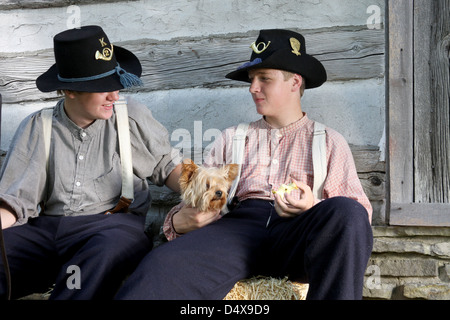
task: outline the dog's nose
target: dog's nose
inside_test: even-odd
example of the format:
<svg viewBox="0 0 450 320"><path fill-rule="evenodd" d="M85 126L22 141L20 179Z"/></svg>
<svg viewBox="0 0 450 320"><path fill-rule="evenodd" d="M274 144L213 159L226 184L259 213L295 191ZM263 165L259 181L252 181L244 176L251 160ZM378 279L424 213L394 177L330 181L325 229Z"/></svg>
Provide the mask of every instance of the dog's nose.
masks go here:
<svg viewBox="0 0 450 320"><path fill-rule="evenodd" d="M220 198L221 196L222 198L222 193L223 195L222 191L217 191L216 190L215 195Z"/></svg>

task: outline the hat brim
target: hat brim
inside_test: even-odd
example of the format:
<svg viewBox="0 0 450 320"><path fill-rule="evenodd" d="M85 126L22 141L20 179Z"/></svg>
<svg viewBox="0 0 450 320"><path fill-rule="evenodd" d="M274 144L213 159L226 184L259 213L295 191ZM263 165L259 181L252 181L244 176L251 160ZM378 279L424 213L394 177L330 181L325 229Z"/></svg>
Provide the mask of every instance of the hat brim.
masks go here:
<svg viewBox="0 0 450 320"><path fill-rule="evenodd" d="M233 80L241 81L250 83L251 82L248 75L249 70L256 69L261 69L265 68L270 69L276 69L290 72L298 74L305 78L306 84L305 88L310 89L320 87L327 79L327 74L325 69L321 62L312 56L304 53L301 57L294 56L290 51L280 50L281 51L276 53L259 63L253 64L249 66L242 67L234 71L227 74L226 78Z"/></svg>
<svg viewBox="0 0 450 320"><path fill-rule="evenodd" d="M58 90L70 90L82 92L110 92L124 89L124 86L121 84L119 76L115 73L109 76L100 79L78 82L63 82L58 79L58 72L56 64L55 64L44 73L36 79L36 85L39 90L43 92L50 92ZM133 53L128 50L118 46L114 46L114 50L117 62L121 65L119 66L128 72L140 77L142 73L142 68L138 58Z"/></svg>

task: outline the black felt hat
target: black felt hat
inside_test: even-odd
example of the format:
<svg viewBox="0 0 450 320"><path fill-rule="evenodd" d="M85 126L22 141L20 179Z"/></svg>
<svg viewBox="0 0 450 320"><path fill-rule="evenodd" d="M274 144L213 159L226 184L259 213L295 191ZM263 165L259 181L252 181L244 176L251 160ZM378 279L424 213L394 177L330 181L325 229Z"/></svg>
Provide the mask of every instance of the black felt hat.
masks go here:
<svg viewBox="0 0 450 320"><path fill-rule="evenodd" d="M84 26L77 29L72 29L61 32L54 37L54 53L56 63L47 71L36 79L37 88L43 92L49 92L63 89L86 92L110 92L143 84L140 78L142 71L142 67L137 57L129 51L121 47L111 44L107 36L101 27L97 26Z"/></svg>
<svg viewBox="0 0 450 320"><path fill-rule="evenodd" d="M321 62L312 56L306 53L306 46L304 37L300 34L292 31L279 29L273 29L269 30L261 30L258 38L251 46L253 52L251 56L250 61L241 66L236 70L226 75L227 78L240 81L250 82L248 75L248 70L256 68L267 68L287 71L298 74L305 78L306 84L306 89L316 88L322 85L327 79L326 71Z"/></svg>

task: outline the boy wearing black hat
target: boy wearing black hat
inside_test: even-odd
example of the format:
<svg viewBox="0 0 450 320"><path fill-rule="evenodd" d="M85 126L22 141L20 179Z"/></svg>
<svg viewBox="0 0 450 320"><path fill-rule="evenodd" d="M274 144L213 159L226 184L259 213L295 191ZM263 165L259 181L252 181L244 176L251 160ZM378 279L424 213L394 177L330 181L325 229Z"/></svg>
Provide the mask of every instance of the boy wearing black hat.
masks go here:
<svg viewBox="0 0 450 320"><path fill-rule="evenodd" d="M315 183L313 144L316 123L308 118L301 108L301 96L303 89L319 88L326 80L326 71L319 61L306 53L305 41L302 35L288 30L262 30L258 38L251 46L253 52L249 62L226 76L231 79L249 82L251 94L261 119L250 124L245 145L241 176L236 193L240 204L221 218L220 212L200 212L181 203L169 212L163 230L170 242L150 252L143 260L119 292L117 298L124 299L223 299L237 281L257 275L280 277L288 276L292 279L309 283L308 299L361 299L364 275L372 247L372 233L370 223L372 209L359 181L350 149L342 136L330 128L326 128L325 151L325 178L315 197L312 191ZM215 166L232 161L233 137L236 131L236 127L223 131L222 137L217 140L205 164ZM290 181L296 185L290 194L280 195L272 192Z"/></svg>
<svg viewBox="0 0 450 320"><path fill-rule="evenodd" d="M153 118L147 107L129 99L118 104L119 90L140 84L141 66L136 56L128 50L112 44L100 26L87 26L77 29L67 30L54 37L55 64L35 81L42 92L62 91L65 97L50 112L49 121L44 118L45 110L33 113L21 123L12 142L0 175L0 208L6 248L10 267L13 298L47 289L55 283L50 299L111 299L124 278L153 246L144 232L144 221L151 201L147 179L158 185L166 185L178 191L180 155L170 146L167 130ZM5 273L0 267L0 297L6 296ZM124 153L122 145L128 145L129 150ZM128 132L128 143L122 143L124 138ZM130 170L123 170L126 161ZM44 134L45 128L49 128L49 135ZM121 185L127 176L128 184ZM126 129L120 130L124 123Z"/></svg>

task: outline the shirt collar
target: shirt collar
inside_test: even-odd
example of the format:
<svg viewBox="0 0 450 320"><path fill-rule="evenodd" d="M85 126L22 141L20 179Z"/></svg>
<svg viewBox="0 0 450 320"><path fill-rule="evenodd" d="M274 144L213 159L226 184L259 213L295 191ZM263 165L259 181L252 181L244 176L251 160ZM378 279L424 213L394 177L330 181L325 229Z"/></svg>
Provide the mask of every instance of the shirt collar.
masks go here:
<svg viewBox="0 0 450 320"><path fill-rule="evenodd" d="M104 123L104 121L95 120L90 126L84 129L75 124L67 115L64 109L64 99L61 99L57 105L58 113L61 119L63 124L69 129L72 134L80 140L86 136L93 136L97 133Z"/></svg>
<svg viewBox="0 0 450 320"><path fill-rule="evenodd" d="M278 129L277 129L273 127L266 121L264 117L262 117L260 121L258 126L263 129L273 130L277 130L279 134L283 136L288 135L297 131L308 124L307 123L311 122L304 111L303 116L303 117L295 122L292 123L285 127Z"/></svg>

